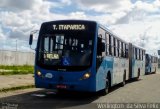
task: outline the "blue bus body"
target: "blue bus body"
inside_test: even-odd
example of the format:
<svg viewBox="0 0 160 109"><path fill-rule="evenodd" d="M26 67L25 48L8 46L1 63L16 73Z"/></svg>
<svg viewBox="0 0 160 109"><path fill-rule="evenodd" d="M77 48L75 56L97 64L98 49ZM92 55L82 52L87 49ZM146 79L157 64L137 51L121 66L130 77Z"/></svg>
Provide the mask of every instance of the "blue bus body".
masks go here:
<svg viewBox="0 0 160 109"><path fill-rule="evenodd" d="M156 72L156 71L158 68L158 57L150 55L151 54L146 54L145 58L146 56L146 60L145 63L146 61L145 66L145 74L157 73Z"/></svg>
<svg viewBox="0 0 160 109"><path fill-rule="evenodd" d="M129 73L130 71L129 78L133 78L131 79L136 78L138 79L140 75L144 75L145 73L145 50L132 44L131 42L129 45L129 67L130 65L129 69L130 69Z"/></svg>
<svg viewBox="0 0 160 109"><path fill-rule="evenodd" d="M104 89L107 87L115 85L136 77L144 72L144 60L138 61L134 60L134 59L130 52L129 47L129 43L124 41L113 34L107 29L100 25L96 22L92 21L74 20L63 20L61 21L55 21L43 23L40 30L38 40L36 52L35 64L35 68L34 72L35 76L35 85L37 88L58 89L70 90L83 91L96 92Z"/></svg>

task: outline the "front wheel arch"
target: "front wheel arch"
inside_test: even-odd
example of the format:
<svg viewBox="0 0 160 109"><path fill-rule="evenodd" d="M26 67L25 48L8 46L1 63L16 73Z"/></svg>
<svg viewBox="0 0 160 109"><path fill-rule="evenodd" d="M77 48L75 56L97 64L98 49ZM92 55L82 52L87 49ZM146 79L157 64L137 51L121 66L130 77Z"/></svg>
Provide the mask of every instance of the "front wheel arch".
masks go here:
<svg viewBox="0 0 160 109"><path fill-rule="evenodd" d="M105 95L109 93L109 90L111 86L111 74L109 70L107 74L107 75L105 79L106 79L105 84L105 88L100 91L101 95L105 96Z"/></svg>

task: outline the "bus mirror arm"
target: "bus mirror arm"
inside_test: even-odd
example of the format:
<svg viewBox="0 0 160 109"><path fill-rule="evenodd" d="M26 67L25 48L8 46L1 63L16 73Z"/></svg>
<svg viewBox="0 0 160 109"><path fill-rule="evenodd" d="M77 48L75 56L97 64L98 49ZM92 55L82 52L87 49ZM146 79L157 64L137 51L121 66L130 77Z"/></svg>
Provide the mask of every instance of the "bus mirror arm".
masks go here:
<svg viewBox="0 0 160 109"><path fill-rule="evenodd" d="M32 45L33 39L33 34L30 34L29 43L30 47Z"/></svg>
<svg viewBox="0 0 160 109"><path fill-rule="evenodd" d="M30 34L29 43L30 47L32 50L36 50L37 49L33 49L31 46L33 41L33 34Z"/></svg>

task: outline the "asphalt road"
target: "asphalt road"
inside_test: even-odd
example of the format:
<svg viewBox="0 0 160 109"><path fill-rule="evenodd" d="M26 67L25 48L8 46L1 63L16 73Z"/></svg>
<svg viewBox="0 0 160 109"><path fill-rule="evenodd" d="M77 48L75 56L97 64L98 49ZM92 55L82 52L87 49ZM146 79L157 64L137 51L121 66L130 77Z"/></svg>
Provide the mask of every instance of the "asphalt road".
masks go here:
<svg viewBox="0 0 160 109"><path fill-rule="evenodd" d="M92 93L72 92L64 92L60 94L55 94L54 91L49 90L37 89L31 89L21 90L4 93L0 93L0 109L6 107L12 107L12 109L54 109L58 108L77 109L98 109L97 104L102 103L160 103L160 74L154 74L150 75L142 76L139 81L129 81L123 88L118 85L112 88L110 93L105 96L100 96L99 93ZM4 109L9 109L10 108L6 108ZM159 107L157 108L160 108L160 104Z"/></svg>

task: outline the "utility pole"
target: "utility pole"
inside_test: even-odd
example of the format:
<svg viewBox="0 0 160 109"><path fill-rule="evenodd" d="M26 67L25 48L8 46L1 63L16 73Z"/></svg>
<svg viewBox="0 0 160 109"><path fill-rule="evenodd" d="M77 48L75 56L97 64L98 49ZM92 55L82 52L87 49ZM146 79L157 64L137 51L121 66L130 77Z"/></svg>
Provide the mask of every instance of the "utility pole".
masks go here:
<svg viewBox="0 0 160 109"><path fill-rule="evenodd" d="M17 50L17 38L16 40L16 52Z"/></svg>

